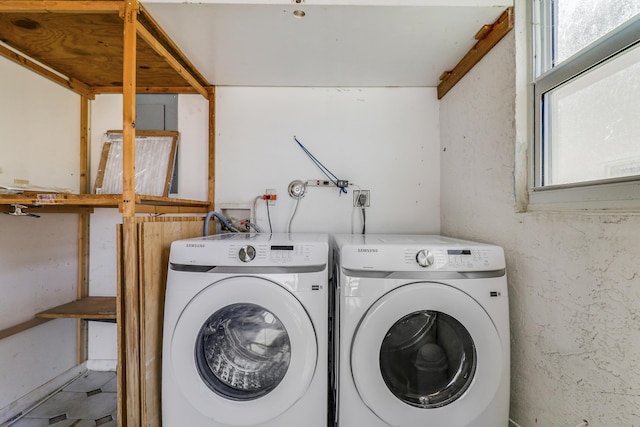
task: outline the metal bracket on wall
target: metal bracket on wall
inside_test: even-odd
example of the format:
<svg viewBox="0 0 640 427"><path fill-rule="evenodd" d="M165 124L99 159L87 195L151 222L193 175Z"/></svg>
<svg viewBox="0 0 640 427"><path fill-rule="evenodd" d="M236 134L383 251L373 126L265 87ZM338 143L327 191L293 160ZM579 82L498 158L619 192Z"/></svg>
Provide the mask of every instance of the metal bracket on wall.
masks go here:
<svg viewBox="0 0 640 427"><path fill-rule="evenodd" d="M38 215L26 212L23 210L29 208L28 206L17 204L13 204L10 206L14 208L12 212L3 212L9 215L18 216L27 216L31 217L40 218L40 215Z"/></svg>

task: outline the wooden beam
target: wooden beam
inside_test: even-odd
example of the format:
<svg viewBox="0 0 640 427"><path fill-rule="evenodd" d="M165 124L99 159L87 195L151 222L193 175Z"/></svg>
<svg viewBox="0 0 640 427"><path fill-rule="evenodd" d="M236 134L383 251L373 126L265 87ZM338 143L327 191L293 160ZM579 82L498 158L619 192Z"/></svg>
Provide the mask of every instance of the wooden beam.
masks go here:
<svg viewBox="0 0 640 427"><path fill-rule="evenodd" d="M128 3L124 18L124 47L123 70L123 150L122 156L123 160L123 180L122 193L123 213L124 217L131 217L135 215L135 144L136 90L136 69L137 63L136 47L137 37L136 31L137 23L138 4L135 0L135 6Z"/></svg>
<svg viewBox="0 0 640 427"><path fill-rule="evenodd" d="M32 71L49 80L90 99L95 99L95 96L91 88L86 84L76 79L68 79L51 71L45 67L14 51L0 44L0 55L19 65L20 65Z"/></svg>
<svg viewBox="0 0 640 427"><path fill-rule="evenodd" d="M476 35L477 42L474 46L451 71L446 71L441 75L439 84L437 90L438 99L440 99L451 89L489 52L514 26L513 15L513 8L508 8L493 25L484 25Z"/></svg>
<svg viewBox="0 0 640 427"><path fill-rule="evenodd" d="M125 364L125 379L126 395L122 401L126 406L126 419L119 419L118 423L124 426L141 426L140 363L140 317L137 243L135 177L135 132L136 100L137 30L137 19L140 7L138 0L132 0L126 4L124 17L123 99L123 182L122 205L122 271L123 277L122 318L118 318L119 328L123 328L123 336L124 360L118 361Z"/></svg>
<svg viewBox="0 0 640 427"><path fill-rule="evenodd" d="M199 93L196 89L190 86L181 86L159 87L145 87L136 87L136 93L141 94L194 94ZM95 94L122 94L122 86L99 86L91 88Z"/></svg>
<svg viewBox="0 0 640 427"><path fill-rule="evenodd" d="M209 151L208 156L209 160L208 169L208 191L209 211L215 211L215 158L216 148L215 144L216 140L215 136L216 132L215 128L216 120L215 88L211 88L208 98L209 102L209 122L208 126L209 134Z"/></svg>
<svg viewBox="0 0 640 427"><path fill-rule="evenodd" d="M91 215L87 213L79 213L78 218L78 258L77 291L77 299L82 300L89 296L89 268L90 236L90 219ZM79 133L80 145L79 149L80 155L80 171L79 188L82 195L90 192L89 171L90 154L89 133L89 105L90 101L87 97L81 96L80 103L80 126ZM88 356L88 323L78 318L76 327L77 331L76 340L76 361L78 365L87 360Z"/></svg>
<svg viewBox="0 0 640 427"><path fill-rule="evenodd" d="M0 3L0 12L7 13L16 13L20 12L41 13L110 13L117 12L121 14L124 9L124 1L118 1L41 1L35 0L31 1L25 0L2 0Z"/></svg>
<svg viewBox="0 0 640 427"><path fill-rule="evenodd" d="M171 54L189 73L192 76L198 81L200 85L206 87L210 86L207 80L189 59L181 50L149 13L146 10L143 6L141 6L139 20L144 26Z"/></svg>
<svg viewBox="0 0 640 427"><path fill-rule="evenodd" d="M80 142L79 151L79 159L80 171L79 184L80 194L87 194L91 192L89 175L90 173L89 167L90 163L90 142L89 138L90 106L90 99L83 96L80 101L80 121L79 138Z"/></svg>
<svg viewBox="0 0 640 427"><path fill-rule="evenodd" d="M184 68L178 61L143 25L138 22L137 31L141 38L145 40L154 51L164 58L171 67L180 75L199 93L206 98L208 98L208 92L189 71Z"/></svg>

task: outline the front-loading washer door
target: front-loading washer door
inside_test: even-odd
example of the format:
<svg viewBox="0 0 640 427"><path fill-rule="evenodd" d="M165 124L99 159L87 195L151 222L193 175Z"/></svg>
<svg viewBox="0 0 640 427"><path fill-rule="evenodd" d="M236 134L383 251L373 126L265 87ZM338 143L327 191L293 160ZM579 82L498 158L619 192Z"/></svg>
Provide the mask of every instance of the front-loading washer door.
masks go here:
<svg viewBox="0 0 640 427"><path fill-rule="evenodd" d="M501 340L491 318L477 301L460 290L441 283L419 282L405 285L387 293L372 305L359 324L353 338L351 353L351 369L357 390L363 401L377 416L390 425L426 425L444 426L449 425L465 425L479 416L493 398L500 384L503 360Z"/></svg>
<svg viewBox="0 0 640 427"><path fill-rule="evenodd" d="M317 337L312 322L303 306L289 291L272 281L254 276L236 276L221 280L208 286L188 303L178 319L171 341L171 368L176 382L182 393L196 410L220 424L244 426L260 424L279 416L299 400L307 390L315 372L318 355Z"/></svg>

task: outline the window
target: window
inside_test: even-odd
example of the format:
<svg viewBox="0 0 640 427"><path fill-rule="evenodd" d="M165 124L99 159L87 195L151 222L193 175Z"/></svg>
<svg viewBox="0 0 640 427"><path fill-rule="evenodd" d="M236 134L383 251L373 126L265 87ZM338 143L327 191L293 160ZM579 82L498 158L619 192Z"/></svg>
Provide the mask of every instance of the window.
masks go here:
<svg viewBox="0 0 640 427"><path fill-rule="evenodd" d="M534 111L534 131L533 166L531 174L530 206L575 209L627 209L640 207L640 3L636 0L535 0L533 14L533 29L534 79L533 83Z"/></svg>

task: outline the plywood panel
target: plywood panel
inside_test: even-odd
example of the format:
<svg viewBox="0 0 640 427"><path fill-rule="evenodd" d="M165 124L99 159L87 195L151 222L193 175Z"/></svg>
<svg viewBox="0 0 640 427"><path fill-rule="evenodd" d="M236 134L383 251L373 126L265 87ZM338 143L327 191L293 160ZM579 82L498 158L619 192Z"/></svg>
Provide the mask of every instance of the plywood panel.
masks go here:
<svg viewBox="0 0 640 427"><path fill-rule="evenodd" d="M127 405L126 359L124 305L124 284L122 260L124 256L123 241L123 228L122 224L116 224L116 236L117 276L117 299L116 310L118 323L117 328L117 344L118 352L117 375L117 417L119 427L126 425L127 413Z"/></svg>
<svg viewBox="0 0 640 427"><path fill-rule="evenodd" d="M72 14L56 13L34 13L25 11L14 13L0 13L0 37L4 42L66 76L75 78L92 87L112 86L121 87L123 83L123 21L117 13L76 13ZM138 84L142 86L167 87L188 87L187 81L181 76L143 40L137 40L137 57Z"/></svg>
<svg viewBox="0 0 640 427"><path fill-rule="evenodd" d="M175 240L201 236L203 228L203 217L169 217L167 218L146 218L138 224L140 264L141 302L141 349L142 413L141 417L142 425L146 427L161 427L161 374L162 364L161 360L164 304L167 270L171 243Z"/></svg>

